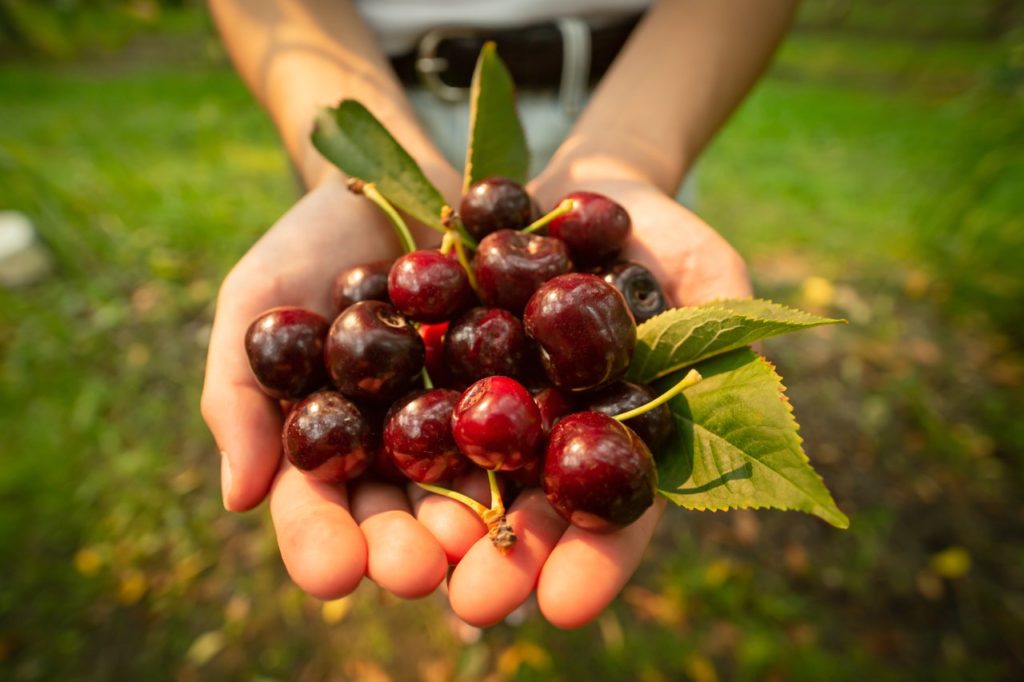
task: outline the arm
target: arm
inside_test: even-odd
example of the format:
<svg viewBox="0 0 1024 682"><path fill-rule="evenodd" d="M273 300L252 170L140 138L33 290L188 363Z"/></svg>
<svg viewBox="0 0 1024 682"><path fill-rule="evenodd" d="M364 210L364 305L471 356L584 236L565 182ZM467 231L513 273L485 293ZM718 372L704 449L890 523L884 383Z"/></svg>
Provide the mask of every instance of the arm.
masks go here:
<svg viewBox="0 0 1024 682"><path fill-rule="evenodd" d="M341 97L361 100L422 166L426 174L443 189L459 189L459 179L420 126L399 83L369 29L350 2L343 0L210 0L211 11L229 54L246 84L269 113L297 170L310 188L337 172L313 147L308 138L316 112L323 106L336 104Z"/></svg>
<svg viewBox="0 0 1024 682"><path fill-rule="evenodd" d="M796 0L662 0L651 8L601 83L548 170L626 176L648 183L672 195L697 157L756 81L788 27L797 4Z"/></svg>

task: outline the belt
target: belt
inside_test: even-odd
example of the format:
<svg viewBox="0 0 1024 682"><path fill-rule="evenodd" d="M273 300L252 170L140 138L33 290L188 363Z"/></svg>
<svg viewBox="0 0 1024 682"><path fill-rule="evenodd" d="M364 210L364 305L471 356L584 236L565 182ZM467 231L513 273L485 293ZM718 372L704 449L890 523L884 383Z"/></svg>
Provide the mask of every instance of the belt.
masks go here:
<svg viewBox="0 0 1024 682"><path fill-rule="evenodd" d="M486 41L494 41L517 86L523 89L557 89L563 81L563 69L566 63L567 33L558 23L547 23L510 30L484 30L460 27L433 29L420 39L417 49L391 59L392 65L403 84L424 86L445 100L454 101L465 99L479 53ZM593 84L603 76L639 21L639 15L615 24L589 30L589 83Z"/></svg>

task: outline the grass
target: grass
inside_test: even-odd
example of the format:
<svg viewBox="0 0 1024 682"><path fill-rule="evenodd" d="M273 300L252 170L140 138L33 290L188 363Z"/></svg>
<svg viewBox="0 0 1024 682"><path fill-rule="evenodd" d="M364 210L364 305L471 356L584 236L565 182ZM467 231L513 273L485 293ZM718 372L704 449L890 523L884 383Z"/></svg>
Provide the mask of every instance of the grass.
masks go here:
<svg viewBox="0 0 1024 682"><path fill-rule="evenodd" d="M140 39L164 50L60 65L0 63L0 206L28 213L56 258L54 274L30 288L0 292L0 560L0 676L12 679L371 679L384 673L394 679L810 679L1013 679L1023 669L1017 644L1024 635L1024 553L1021 549L1024 431L1019 419L1024 360L1014 329L1015 301L1023 280L1008 261L1020 252L1020 92L1010 44L951 41L912 42L852 35L796 34L785 46L776 67L713 145L701 165L701 210L749 259L762 294L852 320L844 329L826 329L767 347L786 378L811 457L854 524L842 534L809 517L788 513L672 514L632 584L598 623L574 632L559 632L532 614L521 626L502 625L466 646L447 627L441 598L401 604L366 583L350 600L325 606L301 594L285 577L264 512L231 517L220 509L214 448L197 412L204 351L218 282L247 247L295 198L295 185L271 127L222 59L211 57L201 19L173 18L174 30Z"/></svg>

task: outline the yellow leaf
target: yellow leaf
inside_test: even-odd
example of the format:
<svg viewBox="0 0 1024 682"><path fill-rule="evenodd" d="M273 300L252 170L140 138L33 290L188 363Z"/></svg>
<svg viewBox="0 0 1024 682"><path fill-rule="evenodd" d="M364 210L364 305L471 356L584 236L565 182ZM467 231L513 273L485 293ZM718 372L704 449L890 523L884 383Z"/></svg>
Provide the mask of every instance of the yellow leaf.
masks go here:
<svg viewBox="0 0 1024 682"><path fill-rule="evenodd" d="M124 605L131 605L136 603L140 600L147 590L148 585L145 575L139 571L134 569L130 569L123 574L120 579L117 591L117 600Z"/></svg>
<svg viewBox="0 0 1024 682"><path fill-rule="evenodd" d="M82 548L74 555L73 562L76 570L84 576L89 577L96 575L102 566L103 560L99 553L94 548Z"/></svg>
<svg viewBox="0 0 1024 682"><path fill-rule="evenodd" d="M931 561L932 569L939 575L948 579L954 579L964 577L971 569L971 557L967 550L958 546L952 546L932 556Z"/></svg>
<svg viewBox="0 0 1024 682"><path fill-rule="evenodd" d="M712 662L707 658L698 654L691 654L685 662L685 669L689 677L696 682L717 682L718 678Z"/></svg>
<svg viewBox="0 0 1024 682"><path fill-rule="evenodd" d="M819 276L810 276L803 282L802 291L804 300L810 305L818 307L826 307L832 304L835 299L835 288L829 280Z"/></svg>
<svg viewBox="0 0 1024 682"><path fill-rule="evenodd" d="M546 650L531 642L521 641L510 646L503 651L497 661L497 669L503 676L512 676L523 665L538 670L545 669L550 666L550 656Z"/></svg>
<svg viewBox="0 0 1024 682"><path fill-rule="evenodd" d="M188 660L198 667L204 666L226 646L226 638L223 632L217 630L213 630L202 634L192 643L186 655Z"/></svg>
<svg viewBox="0 0 1024 682"><path fill-rule="evenodd" d="M324 602L322 606L322 617L325 623L329 625L333 625L342 621L352 608L352 601L350 597L344 597L336 600Z"/></svg>

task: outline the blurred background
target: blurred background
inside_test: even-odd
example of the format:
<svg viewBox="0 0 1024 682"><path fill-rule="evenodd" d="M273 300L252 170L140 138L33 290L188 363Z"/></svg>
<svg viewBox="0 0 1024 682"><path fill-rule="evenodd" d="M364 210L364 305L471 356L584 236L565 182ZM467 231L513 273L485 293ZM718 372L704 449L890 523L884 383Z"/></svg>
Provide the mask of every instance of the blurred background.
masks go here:
<svg viewBox="0 0 1024 682"><path fill-rule="evenodd" d="M197 410L207 340L218 282L257 236L297 198L297 188L270 124L230 69L201 2L145 0L0 0L0 210L7 223L32 222L40 243L11 228L21 258L3 261L0 314L0 678L13 680L216 679L275 680L805 680L838 679L1018 680L1024 678L1024 247L1024 10L1015 0L808 0L770 72L708 151L701 164L697 209L748 257L760 295L851 321L847 327L818 329L766 345L789 387L810 458L853 523L846 533L797 512L696 513L673 509L634 580L600 620L575 632L559 632L530 610L480 636L451 627L442 598L402 603L365 582L351 598L325 604L303 595L285 576L265 510L229 516L219 504L218 457Z"/></svg>

